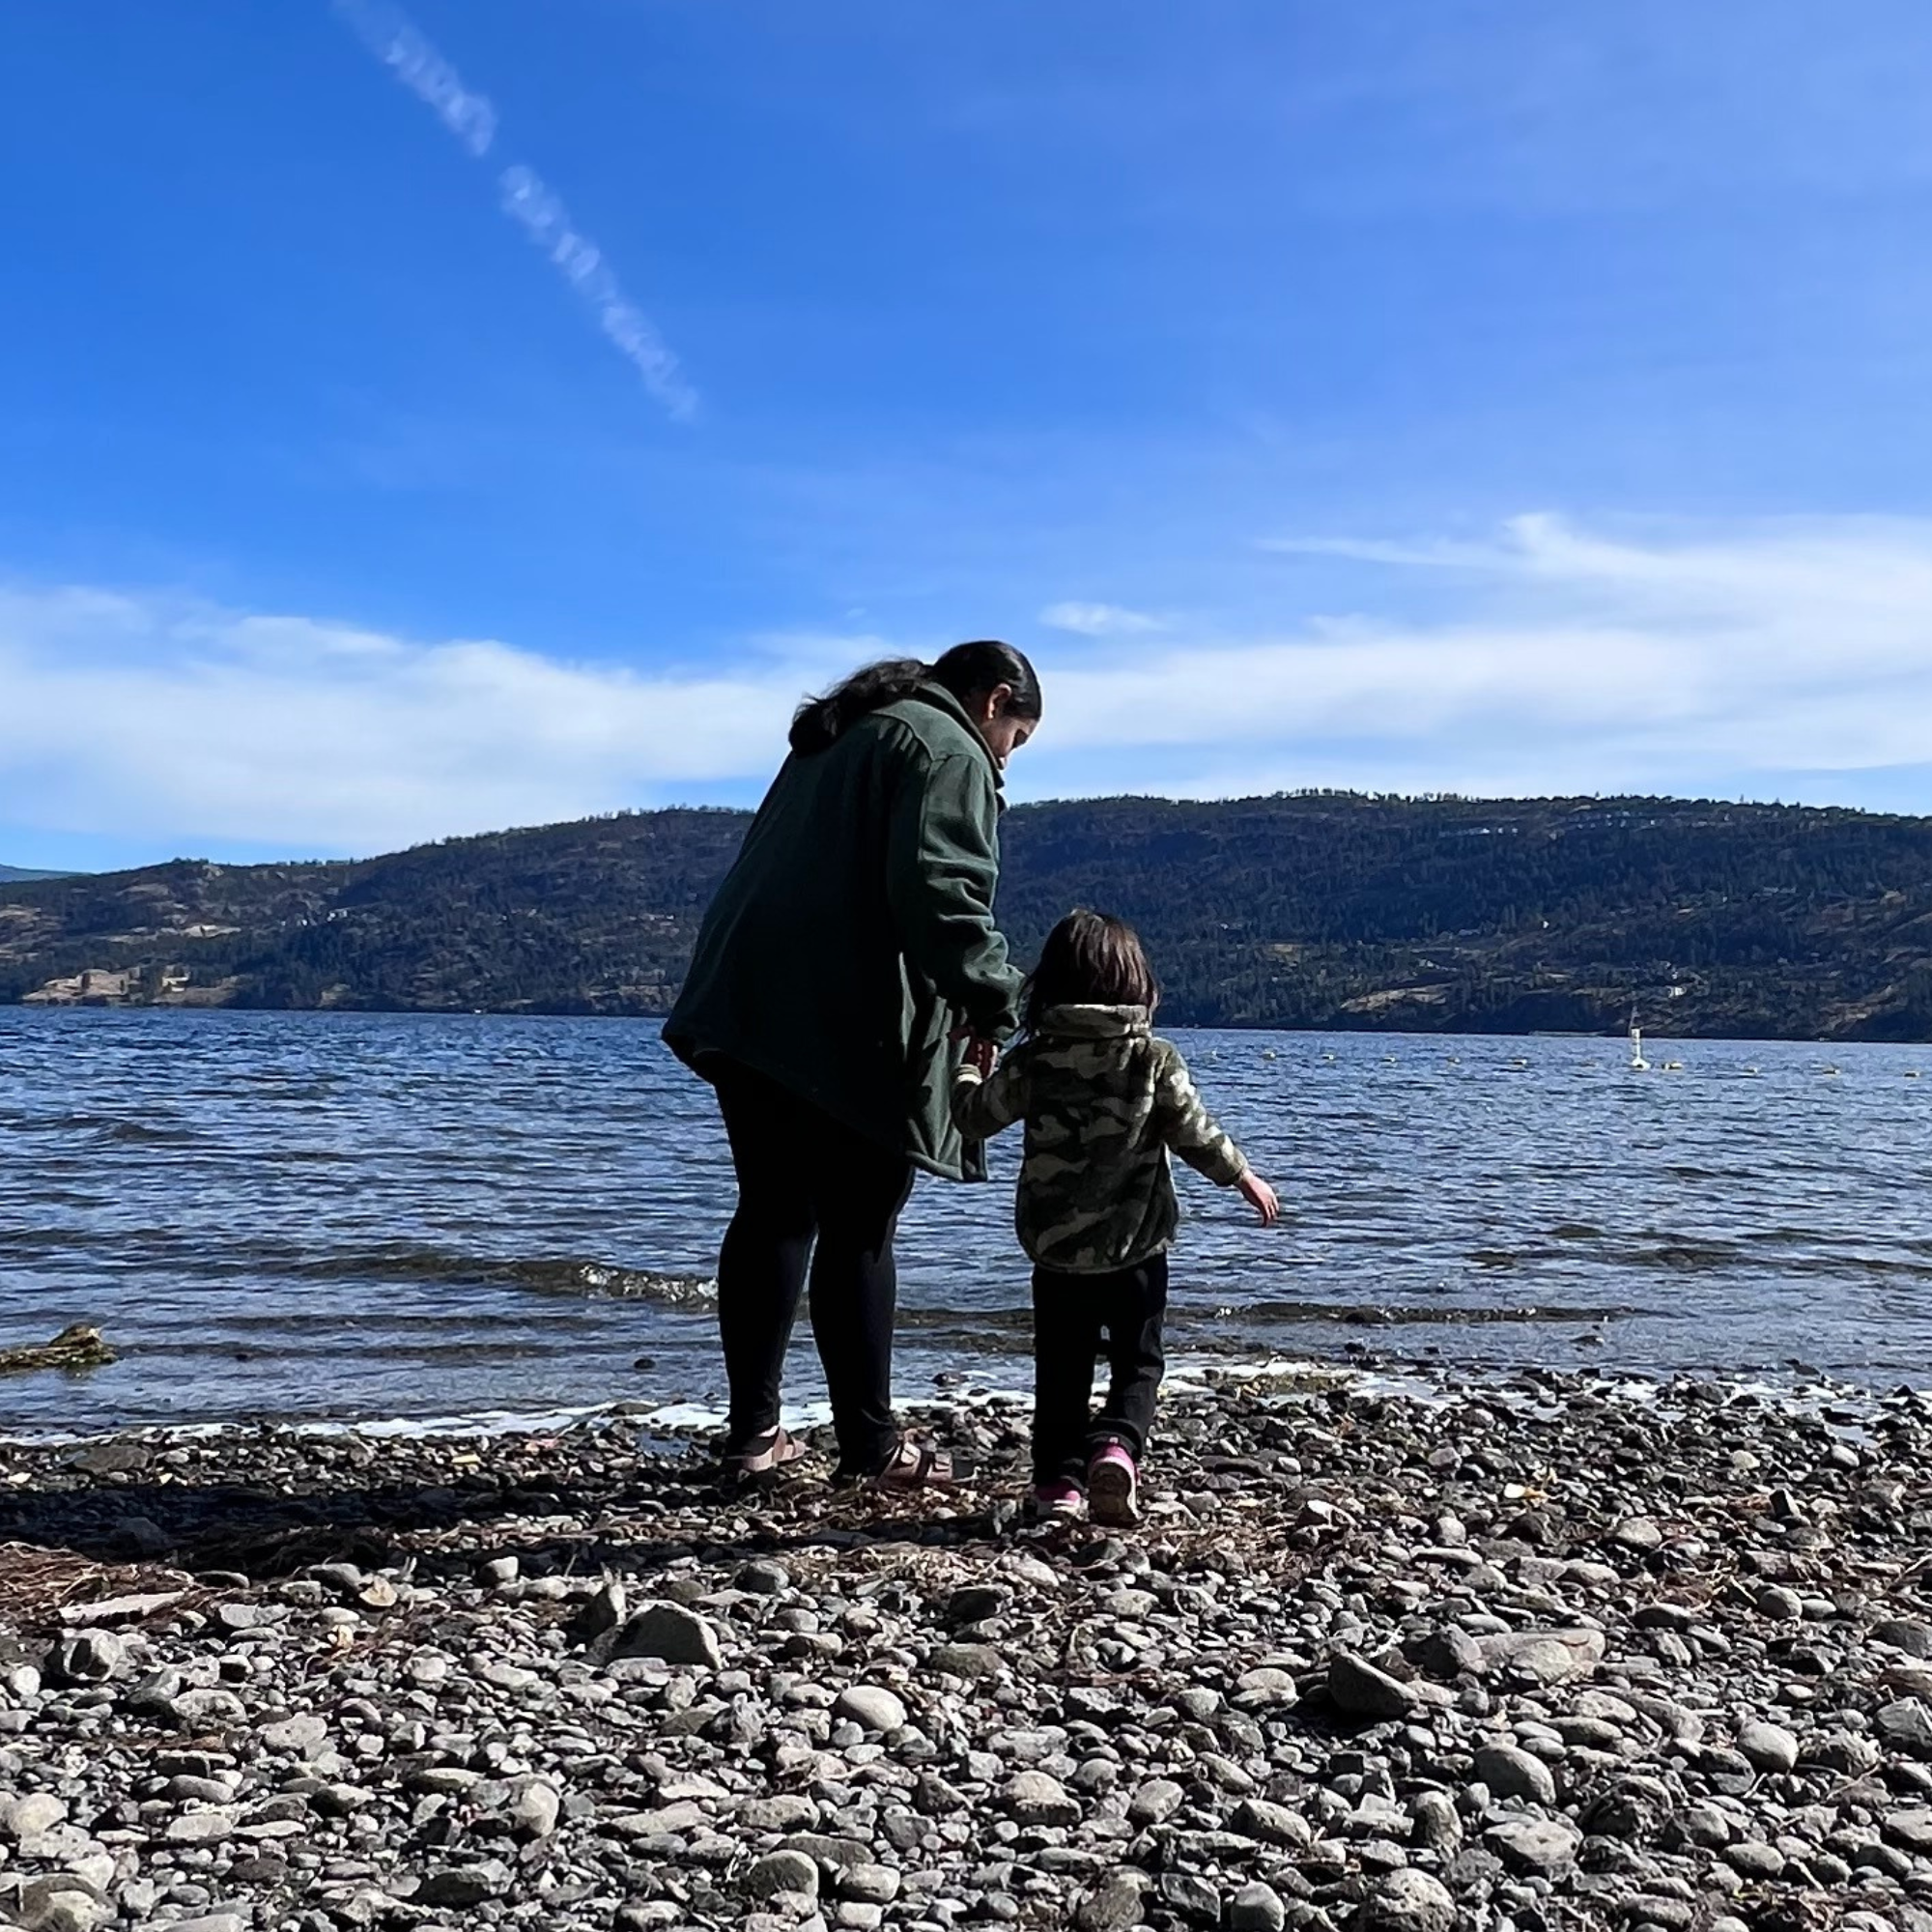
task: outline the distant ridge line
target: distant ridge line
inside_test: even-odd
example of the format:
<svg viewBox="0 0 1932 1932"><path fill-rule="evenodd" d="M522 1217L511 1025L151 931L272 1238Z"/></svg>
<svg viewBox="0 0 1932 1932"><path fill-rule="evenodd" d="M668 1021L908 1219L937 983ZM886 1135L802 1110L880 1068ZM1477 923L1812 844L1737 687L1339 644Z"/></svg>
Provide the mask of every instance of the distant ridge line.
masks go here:
<svg viewBox="0 0 1932 1932"><path fill-rule="evenodd" d="M1029 804L1006 815L1000 917L1024 963L1062 912L1082 902L1121 913L1142 929L1166 989L1161 1017L1170 1024L1457 1032L1623 1032L1634 1011L1652 1036L1932 1039L1932 819L1842 809L1634 796L1514 800L1389 797L1322 790L1207 803L1130 796ZM227 866L188 860L107 874L9 882L0 888L0 1001L655 1015L674 997L706 900L728 866L750 813L720 808L672 808L458 838L365 860Z"/></svg>

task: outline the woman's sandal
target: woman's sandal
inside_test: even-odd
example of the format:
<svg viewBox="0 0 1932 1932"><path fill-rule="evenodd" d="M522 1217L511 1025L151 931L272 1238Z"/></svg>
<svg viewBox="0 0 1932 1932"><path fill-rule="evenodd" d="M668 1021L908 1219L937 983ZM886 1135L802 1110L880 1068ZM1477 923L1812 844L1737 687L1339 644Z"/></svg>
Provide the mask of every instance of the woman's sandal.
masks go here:
<svg viewBox="0 0 1932 1932"><path fill-rule="evenodd" d="M876 1488L894 1491L914 1491L925 1488L954 1488L958 1480L950 1452L925 1441L902 1435L885 1466L871 1480Z"/></svg>
<svg viewBox="0 0 1932 1932"><path fill-rule="evenodd" d="M735 1450L725 1448L721 1455L721 1462L725 1474L742 1477L767 1473L798 1460L809 1453L808 1446L779 1426Z"/></svg>

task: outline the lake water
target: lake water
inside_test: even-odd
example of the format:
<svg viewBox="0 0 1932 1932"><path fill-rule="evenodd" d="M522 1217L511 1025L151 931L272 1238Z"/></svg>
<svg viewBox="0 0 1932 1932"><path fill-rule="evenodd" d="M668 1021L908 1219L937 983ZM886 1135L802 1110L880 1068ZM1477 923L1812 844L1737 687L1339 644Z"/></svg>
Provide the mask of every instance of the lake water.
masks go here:
<svg viewBox="0 0 1932 1932"><path fill-rule="evenodd" d="M669 1058L650 1023L605 1020L36 1010L0 1009L0 1345L41 1341L73 1320L103 1327L122 1359L94 1374L0 1377L0 1430L67 1431L250 1416L368 1418L539 1412L617 1400L714 1402L721 1388L710 1310L712 1261L731 1202L730 1170L707 1090ZM1284 1196L1283 1225L1264 1234L1241 1203L1186 1173L1170 1348L1177 1356L1342 1358L1349 1349L1439 1363L1786 1374L1806 1367L1877 1385L1932 1380L1932 1048L1651 1041L1652 1072L1634 1071L1621 1039L1176 1033L1211 1105ZM1025 1385L1026 1270L1009 1232L1016 1133L996 1144L996 1182L974 1189L923 1179L904 1222L899 1392L917 1398L949 1373ZM808 1345L798 1349L788 1393L809 1401L819 1388Z"/></svg>

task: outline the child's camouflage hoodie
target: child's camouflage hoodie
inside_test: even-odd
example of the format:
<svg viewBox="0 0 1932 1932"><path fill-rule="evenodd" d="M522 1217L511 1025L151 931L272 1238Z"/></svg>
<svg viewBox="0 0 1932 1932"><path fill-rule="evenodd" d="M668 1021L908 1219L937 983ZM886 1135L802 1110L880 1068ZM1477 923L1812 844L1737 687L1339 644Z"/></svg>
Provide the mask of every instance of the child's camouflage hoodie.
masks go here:
<svg viewBox="0 0 1932 1932"><path fill-rule="evenodd" d="M968 1140L983 1140L1017 1121L1026 1122L1025 1151L1017 1195L1016 1225L1022 1247L1037 1264L1059 1272L1101 1274L1134 1266L1171 1245L1179 1216L1167 1154L1170 1149L1217 1184L1234 1185L1247 1170L1247 1163L1203 1104L1177 1047L1151 1035L1149 1009L1140 1006L1065 1005L1047 1009L1029 1037L1008 1053L990 1078L983 1081L969 1064L954 1075L953 1120Z"/></svg>

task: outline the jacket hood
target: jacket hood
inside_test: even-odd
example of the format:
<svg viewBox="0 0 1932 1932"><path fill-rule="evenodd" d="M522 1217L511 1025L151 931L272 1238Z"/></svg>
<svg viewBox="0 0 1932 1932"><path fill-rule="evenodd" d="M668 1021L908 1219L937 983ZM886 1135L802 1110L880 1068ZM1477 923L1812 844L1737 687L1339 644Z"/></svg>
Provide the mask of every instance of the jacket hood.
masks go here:
<svg viewBox="0 0 1932 1932"><path fill-rule="evenodd" d="M1149 1008L1139 1005L1119 1005L1067 1004L1050 1008L1042 1014L1035 1031L1038 1037L1090 1039L1135 1038L1149 1036L1151 1021Z"/></svg>
<svg viewBox="0 0 1932 1932"><path fill-rule="evenodd" d="M911 701L924 702L943 712L965 731L981 753L992 776L1000 806L1004 810L1004 772L978 727L973 723L960 699L943 685L927 680L910 695Z"/></svg>

